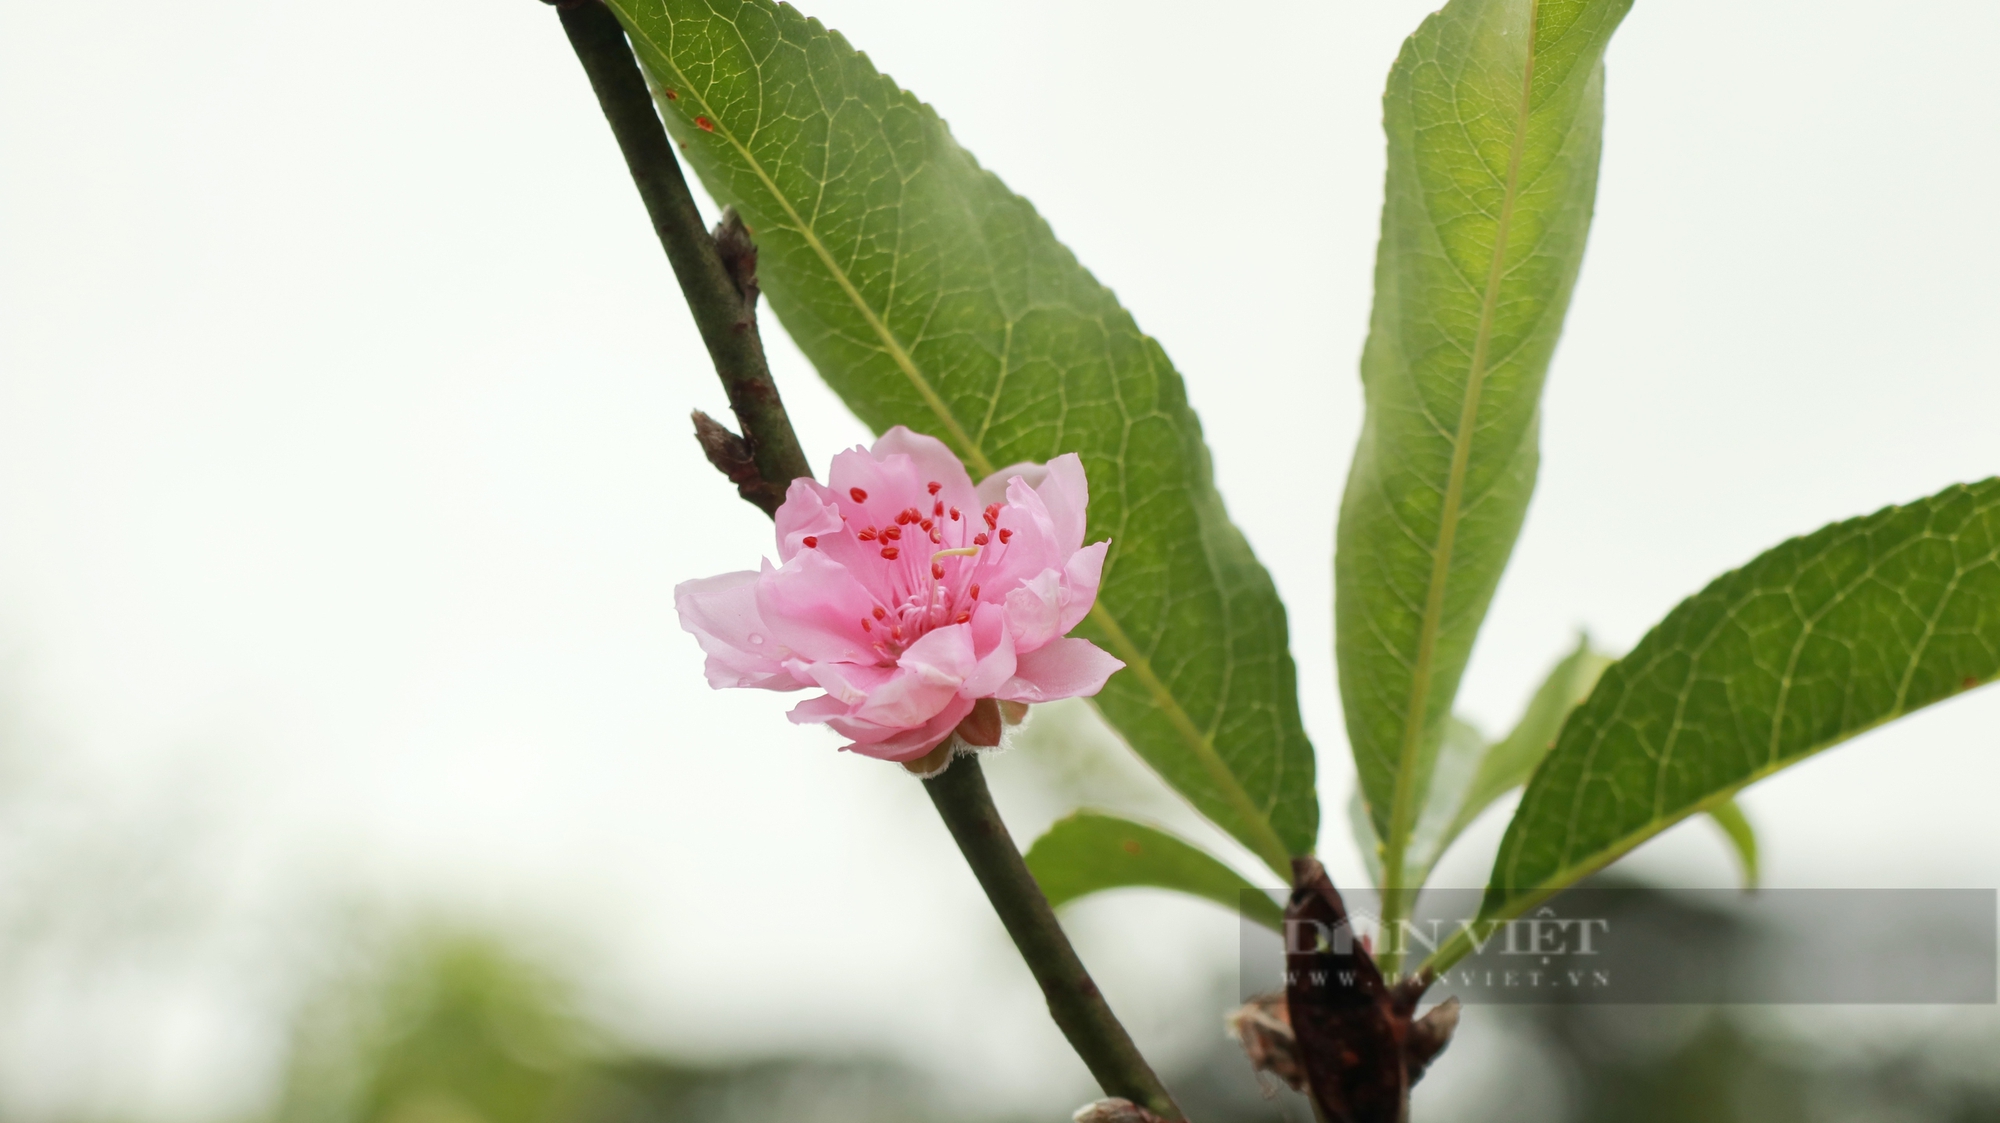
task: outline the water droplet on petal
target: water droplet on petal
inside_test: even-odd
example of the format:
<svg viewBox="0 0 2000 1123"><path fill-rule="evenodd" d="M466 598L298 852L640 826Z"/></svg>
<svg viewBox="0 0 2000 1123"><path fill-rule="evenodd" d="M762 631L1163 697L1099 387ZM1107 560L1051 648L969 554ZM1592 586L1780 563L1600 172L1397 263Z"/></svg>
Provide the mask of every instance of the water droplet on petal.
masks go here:
<svg viewBox="0 0 2000 1123"><path fill-rule="evenodd" d="M751 633L748 638L753 645L760 645L765 642L765 638L761 634Z"/></svg>

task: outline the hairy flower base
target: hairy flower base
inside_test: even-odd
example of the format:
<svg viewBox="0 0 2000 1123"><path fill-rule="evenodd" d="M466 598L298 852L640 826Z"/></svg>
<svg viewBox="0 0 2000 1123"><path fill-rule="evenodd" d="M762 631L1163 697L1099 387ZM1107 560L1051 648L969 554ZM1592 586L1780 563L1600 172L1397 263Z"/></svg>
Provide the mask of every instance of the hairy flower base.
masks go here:
<svg viewBox="0 0 2000 1123"><path fill-rule="evenodd" d="M1024 703L981 699L947 738L921 757L900 761L905 770L922 779L930 779L943 773L955 757L1002 747L1005 728L1021 724L1029 707Z"/></svg>
<svg viewBox="0 0 2000 1123"><path fill-rule="evenodd" d="M1021 704L1095 694L1122 663L1087 641L1064 637L1091 610L1109 541L1083 546L1088 485L1076 455L1002 469L975 488L960 462L941 442L897 426L869 449L855 448L835 456L827 484L795 479L775 517L780 565L682 583L675 591L680 619L707 652L707 676L712 687L826 691L791 710L793 722L827 724L850 739L849 750L892 761L916 761L944 742L985 698Z"/></svg>

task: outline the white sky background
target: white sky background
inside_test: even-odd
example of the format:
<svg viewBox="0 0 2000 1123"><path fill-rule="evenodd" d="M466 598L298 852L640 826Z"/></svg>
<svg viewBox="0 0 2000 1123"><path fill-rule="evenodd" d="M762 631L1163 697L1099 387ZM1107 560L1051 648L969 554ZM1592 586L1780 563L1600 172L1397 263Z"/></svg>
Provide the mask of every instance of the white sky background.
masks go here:
<svg viewBox="0 0 2000 1123"><path fill-rule="evenodd" d="M588 957L626 1024L672 1046L709 1053L876 1045L971 1066L994 1090L1073 1065L916 785L782 719L789 697L709 693L670 606L675 581L753 565L770 532L698 456L686 412L726 407L610 138L550 10L526 0L395 5L7 3L0 17L0 642L29 770L60 768L90 807L169 798L199 810L120 844L165 851L193 845L238 919L318 896L433 900L535 926ZM1621 649L1683 596L1786 535L2000 471L2000 361L1995 344L2000 9L1980 0L1911 5L1643 0L1610 48L1607 141L1593 241L1548 389L1541 488L1467 680L1463 709L1498 732L1580 625ZM1035 0L818 0L806 6L942 111L961 141L1039 209L1177 361L1204 421L1225 497L1287 599L1307 721L1322 758L1323 850L1340 878L1360 879L1342 812L1351 781L1330 661L1330 533L1354 433L1383 163L1378 94L1398 46L1433 3L1386 0L1213 5ZM2000 692L1988 691L1867 737L1750 792L1773 884L2000 884ZM227 955L207 977L113 986L101 1009L51 1011L0 1033L0 1084L20 1107L73 1103L187 1113L254 1091L270 1048L241 1017L263 994ZM1078 920L1108 989L1150 1040L1186 1039L1187 962L1228 950L1230 920L1199 905L1126 897L1087 906ZM765 317L774 366L814 463L867 436ZM1637 859L1692 884L1731 877L1721 846L1697 823ZM1440 876L1477 883L1503 822L1490 817ZM1138 918L1161 929L1135 951L1107 933Z"/></svg>

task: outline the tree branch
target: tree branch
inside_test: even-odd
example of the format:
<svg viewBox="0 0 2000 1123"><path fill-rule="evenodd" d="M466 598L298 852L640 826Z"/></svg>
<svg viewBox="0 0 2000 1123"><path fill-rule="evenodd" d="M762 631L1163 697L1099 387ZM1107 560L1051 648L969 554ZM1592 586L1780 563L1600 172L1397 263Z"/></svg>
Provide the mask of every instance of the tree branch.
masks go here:
<svg viewBox="0 0 2000 1123"><path fill-rule="evenodd" d="M812 475L767 367L755 323L755 250L743 225L729 212L712 237L701 225L699 214L620 23L598 0L563 0L557 4L562 23L607 118L744 432L740 439L703 414L696 413L697 434L709 459L759 508L772 515L791 480ZM1044 994L1053 1019L1108 1095L1129 1099L1172 1123L1185 1119L1104 1000L1067 938L997 812L976 756L965 756L925 782L925 788Z"/></svg>
<svg viewBox="0 0 2000 1123"><path fill-rule="evenodd" d="M729 212L713 236L705 228L621 25L611 11L595 0L558 3L560 20L603 110L740 425L748 453L766 487L740 490L747 500L773 514L791 480L812 474L768 369L756 323L755 251L741 222Z"/></svg>
<svg viewBox="0 0 2000 1123"><path fill-rule="evenodd" d="M1020 953L1043 990L1052 1017L1107 1095L1127 1099L1170 1121L1185 1120L1177 1106L1109 1008L1061 928L1051 906L1033 878L993 802L977 754L957 757L942 773L923 781L931 798Z"/></svg>

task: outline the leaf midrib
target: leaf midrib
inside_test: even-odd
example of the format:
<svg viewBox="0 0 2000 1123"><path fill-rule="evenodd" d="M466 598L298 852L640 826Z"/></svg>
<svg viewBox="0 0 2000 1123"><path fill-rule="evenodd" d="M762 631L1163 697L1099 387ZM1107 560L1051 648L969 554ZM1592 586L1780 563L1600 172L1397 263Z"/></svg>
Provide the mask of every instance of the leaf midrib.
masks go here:
<svg viewBox="0 0 2000 1123"><path fill-rule="evenodd" d="M1762 765L1736 784L1723 788L1675 812L1654 818L1579 860L1564 865L1527 893L1510 898L1499 910L1479 916L1478 923L1503 922L1528 911L1588 875L1606 867L1670 825L1695 816L1731 800L1752 785L1821 752L1906 716L1909 711L1900 710L1847 730L1823 742L1806 747L1794 755ZM1446 971L1471 949L1462 930L1425 961L1417 973ZM1984 686L1996 681L1997 676L1975 683Z"/></svg>
<svg viewBox="0 0 2000 1123"><path fill-rule="evenodd" d="M1389 836L1385 844L1383 898L1385 914L1394 915L1401 906L1407 845L1414 826L1416 788L1414 776L1421 747L1455 539L1484 379L1488 373L1487 355L1496 316L1513 212L1519 191L1519 178L1527 137L1536 54L1534 40L1540 0L1530 6L1525 40L1527 44L1516 122L1493 249L1474 342L1433 553L1433 562L1419 634L1392 798Z"/></svg>
<svg viewBox="0 0 2000 1123"><path fill-rule="evenodd" d="M1498 911L1480 916L1480 921L1504 921L1518 916L1584 877L1609 865L1672 824L1708 811L1731 800L1747 787L1832 747L1861 736L1909 714L1906 687L1899 690L1889 711L1872 721L1841 730L1836 735L1784 757L1773 756L1736 783L1675 811L1662 810L1656 788L1653 817L1633 830L1575 860L1568 860L1569 840L1564 846L1565 863L1528 891L1509 898ZM1418 973L1446 971L1471 949L1463 930L1424 962ZM2000 562L2000 547L1972 562L1956 564L1950 590L1940 600L1940 606L1951 599L1966 574L1979 566ZM1920 663L1925 644L1917 645L1907 660L1900 679L1906 685ZM2000 681L2000 673L1969 682L1963 689L1968 690ZM1872 564L1864 575L1848 584L1849 591L1872 579L1879 567ZM1518 850L1507 858L1508 877L1513 878L1521 856ZM1822 617L1845 598L1836 594L1815 618ZM1579 796L1588 780L1588 758L1585 777L1579 781ZM1603 739L1601 732L1593 739L1592 754ZM1569 821L1573 829L1577 813L1574 806ZM1725 621L1734 615L1734 608L1722 615ZM1780 724L1781 714L1773 718L1774 729ZM1943 611L1942 606L1931 614L1933 619ZM1623 707L1622 697L1613 721Z"/></svg>
<svg viewBox="0 0 2000 1123"><path fill-rule="evenodd" d="M735 135L703 93L673 61L670 52L655 49L681 85L698 103L717 134L730 144L756 176L876 336L880 344L966 455L970 465L983 477L995 471L992 460L959 421L902 344L865 298L813 229L746 146ZM1268 820L1215 749L1211 737L1203 733L1100 598L1090 611L1116 657L1124 661L1164 714L1230 807L1240 816L1252 837L1244 840L1276 872L1289 879L1290 852Z"/></svg>

